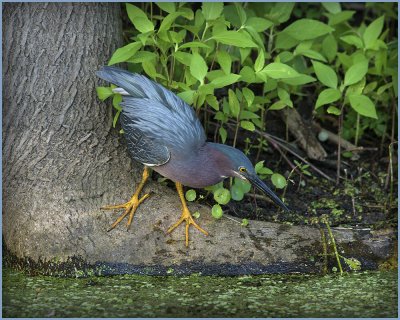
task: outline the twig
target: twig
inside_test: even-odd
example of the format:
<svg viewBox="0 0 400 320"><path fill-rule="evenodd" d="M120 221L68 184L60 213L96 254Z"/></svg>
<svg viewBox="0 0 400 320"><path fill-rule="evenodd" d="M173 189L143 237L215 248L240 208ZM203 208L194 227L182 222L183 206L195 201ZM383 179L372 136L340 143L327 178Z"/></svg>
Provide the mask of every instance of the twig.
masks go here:
<svg viewBox="0 0 400 320"><path fill-rule="evenodd" d="M299 155L288 147L286 146L282 143L278 141L279 139L280 138L277 139L271 135L266 133L261 132L257 130L255 130L255 132L265 137L268 141L272 141L275 140L275 141L279 146L287 151L308 165L315 171L326 179L330 181L334 181L334 179L330 178L330 177L320 170L315 166L304 158Z"/></svg>
<svg viewBox="0 0 400 320"><path fill-rule="evenodd" d="M321 127L319 124L315 123L313 123L313 128L319 132L323 131L327 133L328 137L328 140L332 142L333 143L338 144L340 139L341 146L348 151L350 151L350 149L354 151L358 150L361 151L365 149L362 147L358 147L345 139L340 137L334 133Z"/></svg>

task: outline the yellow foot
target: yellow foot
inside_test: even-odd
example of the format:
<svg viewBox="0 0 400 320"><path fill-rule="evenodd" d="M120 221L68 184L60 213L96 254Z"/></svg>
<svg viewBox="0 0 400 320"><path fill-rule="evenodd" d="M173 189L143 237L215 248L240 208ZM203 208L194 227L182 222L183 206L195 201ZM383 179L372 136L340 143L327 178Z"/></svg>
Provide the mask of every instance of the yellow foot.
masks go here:
<svg viewBox="0 0 400 320"><path fill-rule="evenodd" d="M134 214L136 210L143 201L150 196L150 194L146 194L142 197L139 199L136 193L135 193L129 201L123 204L107 206L100 208L104 210L125 209L124 213L116 219L116 220L107 231L111 231L113 229L129 214L129 218L127 222L127 230L129 230L129 228L132 222Z"/></svg>
<svg viewBox="0 0 400 320"><path fill-rule="evenodd" d="M180 219L173 225L168 229L167 233L170 233L176 228L183 222L186 221L186 227L185 231L186 239L185 243L187 248L189 244L189 229L190 225L192 225L207 236L208 232L201 228L194 220L190 213L190 212L187 207L184 207Z"/></svg>

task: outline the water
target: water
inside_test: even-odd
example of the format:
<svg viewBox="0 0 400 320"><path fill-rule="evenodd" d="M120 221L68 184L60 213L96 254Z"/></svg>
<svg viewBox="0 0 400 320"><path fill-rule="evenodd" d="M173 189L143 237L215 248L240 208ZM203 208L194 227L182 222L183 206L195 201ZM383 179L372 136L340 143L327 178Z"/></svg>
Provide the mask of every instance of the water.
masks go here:
<svg viewBox="0 0 400 320"><path fill-rule="evenodd" d="M127 275L123 276L78 278L30 277L22 273L5 268L3 272L3 317L336 317L397 317L398 286L397 271L373 272L363 272L347 274L342 277L335 275L324 276L308 275L271 275L228 277L218 277L193 275L182 277L169 276L164 277Z"/></svg>

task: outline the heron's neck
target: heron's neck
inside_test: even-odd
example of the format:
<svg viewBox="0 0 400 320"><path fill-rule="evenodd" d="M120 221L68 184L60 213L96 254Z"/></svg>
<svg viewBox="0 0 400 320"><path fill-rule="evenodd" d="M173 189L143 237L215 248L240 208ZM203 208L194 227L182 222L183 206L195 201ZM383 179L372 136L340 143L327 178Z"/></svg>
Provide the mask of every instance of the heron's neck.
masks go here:
<svg viewBox="0 0 400 320"><path fill-rule="evenodd" d="M213 163L211 164L214 168L220 175L222 177L227 177L232 176L231 167L231 161L228 155L229 151L232 147L223 144L208 142L205 144L206 152L209 153Z"/></svg>

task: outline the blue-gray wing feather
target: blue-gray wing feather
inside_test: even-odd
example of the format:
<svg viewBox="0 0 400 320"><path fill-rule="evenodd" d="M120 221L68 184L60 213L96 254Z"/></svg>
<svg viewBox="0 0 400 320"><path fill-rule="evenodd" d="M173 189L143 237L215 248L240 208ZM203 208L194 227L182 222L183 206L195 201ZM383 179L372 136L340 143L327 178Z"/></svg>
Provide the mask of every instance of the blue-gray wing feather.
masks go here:
<svg viewBox="0 0 400 320"><path fill-rule="evenodd" d="M204 144L206 140L204 130L193 109L172 92L141 75L131 73L115 67L104 67L96 74L101 78L122 88L128 92L131 96L124 96L122 102L121 123L127 138L128 146L133 158L143 163L158 165L167 162L172 151L179 156L187 156L194 152Z"/></svg>

